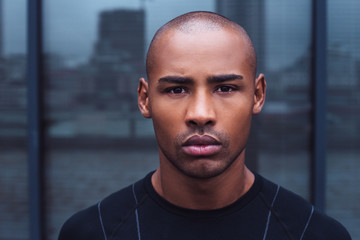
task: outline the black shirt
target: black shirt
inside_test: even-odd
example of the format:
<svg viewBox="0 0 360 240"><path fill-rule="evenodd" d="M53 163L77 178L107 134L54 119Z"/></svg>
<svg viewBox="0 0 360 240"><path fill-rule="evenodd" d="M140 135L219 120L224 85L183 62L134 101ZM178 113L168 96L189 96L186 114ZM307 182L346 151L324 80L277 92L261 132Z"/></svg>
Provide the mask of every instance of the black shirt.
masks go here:
<svg viewBox="0 0 360 240"><path fill-rule="evenodd" d="M351 238L345 228L335 220L317 211L313 206L297 195L265 179L259 175L255 174L255 182L248 192L232 204L223 208L214 210L194 210L182 208L174 205L164 199L154 191L151 181L151 172L145 178L109 196L97 204L75 214L64 225L59 236L59 240L116 240L120 239L149 240L167 239L172 240L213 240L224 239L228 240L251 239L262 240L269 239L280 240L284 239L317 240L321 239L332 240L347 240Z"/></svg>

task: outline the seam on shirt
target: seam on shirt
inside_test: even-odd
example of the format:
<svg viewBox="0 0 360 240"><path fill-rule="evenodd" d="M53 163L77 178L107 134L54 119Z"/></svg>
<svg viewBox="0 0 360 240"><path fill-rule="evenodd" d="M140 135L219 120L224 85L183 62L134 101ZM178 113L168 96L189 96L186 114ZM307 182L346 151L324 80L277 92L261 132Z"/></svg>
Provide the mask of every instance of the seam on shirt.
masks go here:
<svg viewBox="0 0 360 240"><path fill-rule="evenodd" d="M140 201L139 200L138 204L135 204L135 206L129 210L127 214L123 220L121 220L121 221L114 229L114 230L111 235L110 239L112 239L117 233L121 228L125 222L126 222L133 212L135 212L135 211L140 205L144 203L147 198L147 195L144 195Z"/></svg>
<svg viewBox="0 0 360 240"><path fill-rule="evenodd" d="M138 210L136 207L135 211L136 221L137 226L138 240L141 240L140 229L139 219L138 214ZM135 191L134 187L135 189L135 184L133 184L132 187L133 194L135 201L137 207L138 204L138 202Z"/></svg>
<svg viewBox="0 0 360 240"><path fill-rule="evenodd" d="M98 208L99 219L100 221L102 230L104 235L104 239L107 240L107 238L103 222L101 212L101 201L100 201L97 206Z"/></svg>
<svg viewBox="0 0 360 240"><path fill-rule="evenodd" d="M314 211L314 207L312 206L310 215L306 224L303 231L301 236L300 239L301 240L302 240L305 233L307 229L311 219Z"/></svg>
<svg viewBox="0 0 360 240"><path fill-rule="evenodd" d="M269 209L268 218L267 216L267 221L264 234L263 239L264 240L266 239L267 234L270 221L272 210L274 204L276 200L277 196L279 192L280 187L281 186L277 185L277 189L275 194L273 200Z"/></svg>

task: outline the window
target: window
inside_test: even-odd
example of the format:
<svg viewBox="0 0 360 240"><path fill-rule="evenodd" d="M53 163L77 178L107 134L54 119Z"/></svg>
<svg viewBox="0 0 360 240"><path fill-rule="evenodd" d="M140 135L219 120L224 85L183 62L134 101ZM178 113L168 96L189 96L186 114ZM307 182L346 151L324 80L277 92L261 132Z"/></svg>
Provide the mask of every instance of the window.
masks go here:
<svg viewBox="0 0 360 240"><path fill-rule="evenodd" d="M25 239L29 236L28 225L29 221L28 188L27 149L27 99L26 66L27 61L26 44L26 1L0 0L0 167L0 239Z"/></svg>
<svg viewBox="0 0 360 240"><path fill-rule="evenodd" d="M310 200L314 183L311 177L312 163L318 159L312 159L314 122L311 115L314 108L312 73L314 69L312 41L313 15L313 1L260 0L244 1L231 0L171 1L162 0L144 1L111 0L95 1L48 0L40 1L42 5L41 54L26 51L26 43L31 27L26 24L26 7L38 0L0 0L0 189L0 239L31 239L29 230L39 227L43 232L43 239L57 239L60 228L66 219L75 212L95 203L109 194L136 181L158 166L158 153L151 120L143 118L137 108L137 95L136 90L139 78L145 75L144 61L146 52L153 35L160 26L174 17L186 12L198 10L215 11L237 22L245 28L254 42L258 57L258 73L264 73L268 83L266 103L262 113L253 119L252 131L246 153L247 165L253 170ZM326 170L326 212L344 224L354 239L359 238L360 212L356 200L360 198L356 183L360 180L357 173L359 168L360 100L358 92L360 87L360 33L357 29L360 4L355 0L337 1L329 0L327 8L327 106L326 117L327 133ZM31 109L27 96L31 96L26 68L30 54L34 54L41 58L42 67L40 88L43 98L40 104L44 111L39 121L44 131L43 161L39 162L43 188L36 211L45 217L38 223L31 223L29 190L34 183L29 180L34 173L28 164L27 133L33 129L26 116ZM28 14L36 15L31 9Z"/></svg>
<svg viewBox="0 0 360 240"><path fill-rule="evenodd" d="M360 85L360 52L359 48L360 42L360 32L356 26L360 19L357 13L360 9L359 1L351 0L339 2L328 0L328 49L327 53L328 68L327 72L328 76L327 99L327 132L328 138L326 178L327 178L326 199L327 213L336 218L348 227L351 235L355 239L360 237L360 208L357 202L360 196L360 192L356 183L360 182L360 178L358 172L360 165L359 161L360 155L360 99L359 95Z"/></svg>

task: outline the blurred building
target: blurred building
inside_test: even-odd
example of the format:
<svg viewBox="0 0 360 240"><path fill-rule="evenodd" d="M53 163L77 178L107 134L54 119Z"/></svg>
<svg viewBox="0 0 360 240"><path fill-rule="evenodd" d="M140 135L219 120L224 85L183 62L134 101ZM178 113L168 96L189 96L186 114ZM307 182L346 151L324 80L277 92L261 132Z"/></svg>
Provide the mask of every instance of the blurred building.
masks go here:
<svg viewBox="0 0 360 240"><path fill-rule="evenodd" d="M356 148L360 142L360 108L359 104L360 99L359 94L360 86L359 61L349 52L340 48L333 48L328 50L328 77L327 75L328 85L327 116L328 124L328 145L333 149L339 150Z"/></svg>
<svg viewBox="0 0 360 240"><path fill-rule="evenodd" d="M241 25L247 32L252 40L258 55L258 69L263 69L264 64L263 60L264 58L259 56L263 56L264 52L264 37L265 11L265 4L264 0L241 1L233 0L217 0L216 3L217 12L225 16Z"/></svg>
<svg viewBox="0 0 360 240"><path fill-rule="evenodd" d="M3 71L0 81L0 109L5 109L13 111L26 111L26 83L25 79L26 71L26 59L25 55L17 55L12 55L6 58L0 59L0 67Z"/></svg>
<svg viewBox="0 0 360 240"><path fill-rule="evenodd" d="M95 79L97 106L100 108L112 109L117 108L133 108L137 104L133 104L136 100L136 87L138 83L138 79L143 73L143 60L145 52L144 48L145 44L145 28L144 19L145 15L144 10L137 10L118 9L114 10L101 12L98 25L98 39L95 45L91 63L96 70Z"/></svg>

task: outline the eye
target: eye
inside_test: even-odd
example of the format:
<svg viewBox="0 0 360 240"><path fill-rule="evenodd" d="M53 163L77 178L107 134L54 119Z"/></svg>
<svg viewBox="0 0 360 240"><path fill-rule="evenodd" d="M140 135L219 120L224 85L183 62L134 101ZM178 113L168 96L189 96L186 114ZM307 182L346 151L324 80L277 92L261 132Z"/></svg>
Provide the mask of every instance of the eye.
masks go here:
<svg viewBox="0 0 360 240"><path fill-rule="evenodd" d="M231 92L237 89L233 88L235 87L227 86L221 86L217 88L216 91L217 92Z"/></svg>
<svg viewBox="0 0 360 240"><path fill-rule="evenodd" d="M182 94L186 92L186 90L182 87L175 87L168 89L168 93L173 94Z"/></svg>

